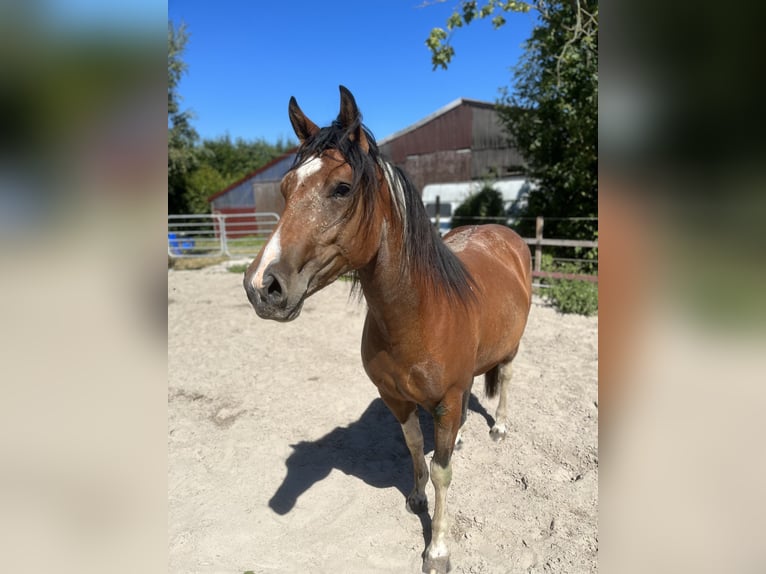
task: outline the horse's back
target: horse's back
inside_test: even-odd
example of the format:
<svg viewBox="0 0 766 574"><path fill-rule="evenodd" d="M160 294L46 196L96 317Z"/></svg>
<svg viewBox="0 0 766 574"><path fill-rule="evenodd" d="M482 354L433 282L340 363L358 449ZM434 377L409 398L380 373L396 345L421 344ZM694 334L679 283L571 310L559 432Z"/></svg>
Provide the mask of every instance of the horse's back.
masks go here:
<svg viewBox="0 0 766 574"><path fill-rule="evenodd" d="M477 280L486 275L502 275L504 280L514 279L521 284L525 292L531 293L531 253L525 241L515 232L507 227L499 225L462 226L454 229L444 237L445 243L459 258Z"/></svg>
<svg viewBox="0 0 766 574"><path fill-rule="evenodd" d="M457 227L444 237L445 243L461 261L471 275L475 284L478 302L479 352L477 359L477 372L491 367L517 347L527 321L532 295L532 275L530 250L522 238L511 229L498 225Z"/></svg>

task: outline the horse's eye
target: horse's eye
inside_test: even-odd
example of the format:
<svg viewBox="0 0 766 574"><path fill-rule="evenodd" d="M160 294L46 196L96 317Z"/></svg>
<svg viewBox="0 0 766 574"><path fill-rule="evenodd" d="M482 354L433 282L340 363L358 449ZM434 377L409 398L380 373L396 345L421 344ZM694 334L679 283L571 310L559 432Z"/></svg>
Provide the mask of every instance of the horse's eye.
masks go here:
<svg viewBox="0 0 766 574"><path fill-rule="evenodd" d="M332 197L337 198L343 198L349 195L351 191L351 187L345 183L339 183L335 188L332 193Z"/></svg>

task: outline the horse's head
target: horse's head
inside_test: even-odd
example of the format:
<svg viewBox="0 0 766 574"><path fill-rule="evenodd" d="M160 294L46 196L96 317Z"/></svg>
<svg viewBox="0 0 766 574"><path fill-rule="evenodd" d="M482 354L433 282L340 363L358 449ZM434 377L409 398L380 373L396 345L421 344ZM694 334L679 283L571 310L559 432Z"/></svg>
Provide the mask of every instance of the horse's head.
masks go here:
<svg viewBox="0 0 766 574"><path fill-rule="evenodd" d="M342 274L362 267L371 261L380 243L382 222L376 219L377 190L380 170L375 142L362 125L359 111L351 93L341 85L340 114L330 127L320 128L303 114L294 97L289 102L289 118L301 143L295 164L281 181L281 191L285 199L284 213L270 238L245 273L244 288L259 317L289 322L298 316L307 297L334 281Z"/></svg>

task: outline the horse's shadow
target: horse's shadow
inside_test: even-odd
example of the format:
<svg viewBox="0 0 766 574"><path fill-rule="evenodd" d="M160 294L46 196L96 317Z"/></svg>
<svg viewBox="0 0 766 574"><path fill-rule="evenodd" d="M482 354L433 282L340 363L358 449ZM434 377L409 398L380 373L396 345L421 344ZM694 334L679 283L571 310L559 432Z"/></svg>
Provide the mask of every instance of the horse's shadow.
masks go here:
<svg viewBox="0 0 766 574"><path fill-rule="evenodd" d="M300 496L318 482L325 479L334 468L355 477L376 488L388 488L395 487L405 496L412 487L412 467L411 458L403 438L400 425L380 398L373 400L358 420L344 427L338 427L315 441L304 441L291 445L293 451L286 460L287 475L269 502L270 508L282 516L292 510ZM421 412L421 425L423 429L426 453L433 450L433 423L430 416Z"/></svg>
<svg viewBox="0 0 766 574"><path fill-rule="evenodd" d="M355 477L376 488L396 488L403 494L402 505L413 486L413 471L411 458L399 424L380 398L373 400L358 420L344 427L337 427L326 435L314 441L303 441L292 445L293 451L286 460L287 476L269 501L269 507L278 514L285 515L293 509L299 497L318 482L325 479L334 468ZM434 450L434 432L432 416L418 408L424 439L424 449L427 454ZM472 394L468 407L485 418L490 427L495 422ZM423 527L426 546L430 543L430 519L428 513L422 513L420 517Z"/></svg>

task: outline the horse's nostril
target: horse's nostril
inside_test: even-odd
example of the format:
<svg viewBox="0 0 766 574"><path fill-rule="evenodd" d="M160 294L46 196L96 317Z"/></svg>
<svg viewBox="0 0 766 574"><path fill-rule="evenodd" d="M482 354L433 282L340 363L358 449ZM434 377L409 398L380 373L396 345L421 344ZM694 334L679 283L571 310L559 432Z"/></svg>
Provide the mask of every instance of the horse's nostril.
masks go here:
<svg viewBox="0 0 766 574"><path fill-rule="evenodd" d="M277 296L282 294L282 288L279 282L275 277L271 276L271 280L267 287L267 294L270 296Z"/></svg>
<svg viewBox="0 0 766 574"><path fill-rule="evenodd" d="M259 291L262 300L266 301L272 305L281 305L285 303L285 298L283 288L277 277L271 273L267 273L263 279L263 286Z"/></svg>

